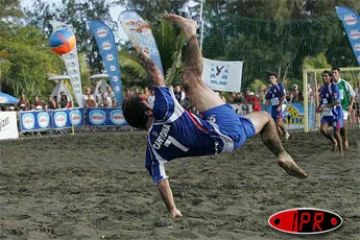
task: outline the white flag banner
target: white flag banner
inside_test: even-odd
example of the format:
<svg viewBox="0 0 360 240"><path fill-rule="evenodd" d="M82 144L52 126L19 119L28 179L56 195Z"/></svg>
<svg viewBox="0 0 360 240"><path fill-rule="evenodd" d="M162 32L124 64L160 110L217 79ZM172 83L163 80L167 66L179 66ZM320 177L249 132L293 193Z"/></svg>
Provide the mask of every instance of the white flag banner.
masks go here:
<svg viewBox="0 0 360 240"><path fill-rule="evenodd" d="M204 66L203 71L202 78L205 83L210 89L219 91L232 92L239 92L241 88L243 61L220 61L203 58L204 62Z"/></svg>
<svg viewBox="0 0 360 240"><path fill-rule="evenodd" d="M83 107L82 90L81 80L80 75L79 63L78 62L77 47L75 46L73 50L71 52L62 55L63 60L66 66L67 71L70 78L71 85L72 87L79 107ZM54 31L56 31L61 29L65 29L70 31L73 32L73 31L68 25L64 23L59 21L52 20L48 22L52 25Z"/></svg>

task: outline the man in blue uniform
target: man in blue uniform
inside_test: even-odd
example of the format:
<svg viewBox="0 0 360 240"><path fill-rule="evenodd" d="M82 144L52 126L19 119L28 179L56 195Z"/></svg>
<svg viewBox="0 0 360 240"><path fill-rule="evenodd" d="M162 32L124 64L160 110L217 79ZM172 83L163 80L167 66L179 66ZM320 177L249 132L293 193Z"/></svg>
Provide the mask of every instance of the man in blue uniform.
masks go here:
<svg viewBox="0 0 360 240"><path fill-rule="evenodd" d="M289 140L290 135L287 130L284 124L283 120L283 116L285 112L286 106L286 91L284 86L282 83L278 83L277 79L277 75L274 73L270 73L268 76L269 81L271 85L265 96L266 101L267 99L266 105L265 105L267 110L268 107L270 103L271 107L271 115L274 120L275 121L278 128L279 137L284 136L285 141Z"/></svg>
<svg viewBox="0 0 360 240"><path fill-rule="evenodd" d="M321 133L332 142L334 151L338 146L340 151L341 156L344 156L342 138L340 131L344 124L343 113L341 102L340 92L338 86L333 82L332 77L332 71L325 71L322 73L322 77L324 85L320 91L320 102L316 112L320 112L322 116L321 121ZM335 138L330 134L328 132L328 127L332 125Z"/></svg>
<svg viewBox="0 0 360 240"><path fill-rule="evenodd" d="M197 116L187 111L179 104L174 95L165 85L163 75L151 59L146 51L138 49L140 56L147 66L147 70L153 82L155 100L153 108L135 96L123 103L123 114L128 123L134 127L146 129L148 133L145 165L153 179L172 217L179 217L183 215L176 207L173 196L165 170L164 164L172 159L189 156L196 156L211 155L233 151L243 145L246 139L260 132L264 144L278 157L278 164L290 174L299 178L307 178L306 173L297 165L289 154L284 149L277 133L275 123L267 112L258 112L250 114L245 117L238 117L230 105L224 103L219 96L205 85L201 78L203 67L203 62L196 36L196 22L173 14L167 14L163 17L180 27L186 37L187 43L185 54L185 67L182 82L184 88L188 96L202 116Z"/></svg>

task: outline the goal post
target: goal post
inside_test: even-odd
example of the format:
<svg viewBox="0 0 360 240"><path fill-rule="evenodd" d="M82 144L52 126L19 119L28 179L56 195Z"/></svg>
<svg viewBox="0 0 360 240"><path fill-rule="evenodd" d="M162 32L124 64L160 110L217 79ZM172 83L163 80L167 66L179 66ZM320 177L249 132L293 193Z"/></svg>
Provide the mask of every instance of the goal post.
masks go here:
<svg viewBox="0 0 360 240"><path fill-rule="evenodd" d="M316 107L318 104L318 84L322 85L321 77L320 76L322 72L326 70L330 70L328 67L323 69L303 69L303 85L304 107L304 131L307 132L311 131L318 130L320 126L320 115L315 112ZM346 68L340 68L342 77L351 83L354 83L360 81L360 67L348 67ZM354 86L354 84L351 85Z"/></svg>

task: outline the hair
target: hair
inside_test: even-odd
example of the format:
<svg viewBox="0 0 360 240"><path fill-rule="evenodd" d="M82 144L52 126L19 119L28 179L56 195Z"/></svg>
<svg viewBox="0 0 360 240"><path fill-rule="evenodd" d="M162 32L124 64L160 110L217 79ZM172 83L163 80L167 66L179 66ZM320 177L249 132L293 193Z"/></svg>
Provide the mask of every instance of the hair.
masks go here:
<svg viewBox="0 0 360 240"><path fill-rule="evenodd" d="M334 67L330 70L332 71L337 70L340 74L340 68L336 67Z"/></svg>
<svg viewBox="0 0 360 240"><path fill-rule="evenodd" d="M139 96L132 96L123 102L122 108L124 117L128 124L133 127L144 129L146 129L146 124L149 118L146 114L145 112L151 109L142 102Z"/></svg>
<svg viewBox="0 0 360 240"><path fill-rule="evenodd" d="M333 75L331 71L327 70L326 70L322 72L322 75L325 74L329 75L331 78L333 77ZM332 78L331 80L332 82Z"/></svg>
<svg viewBox="0 0 360 240"><path fill-rule="evenodd" d="M277 79L278 77L276 73L270 72L268 73L268 77L273 76Z"/></svg>

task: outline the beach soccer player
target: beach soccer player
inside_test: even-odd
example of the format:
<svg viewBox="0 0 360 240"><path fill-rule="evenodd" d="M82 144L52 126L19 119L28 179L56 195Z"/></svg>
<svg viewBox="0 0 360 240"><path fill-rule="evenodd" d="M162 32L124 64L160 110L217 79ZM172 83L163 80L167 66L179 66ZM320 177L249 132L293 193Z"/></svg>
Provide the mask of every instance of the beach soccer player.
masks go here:
<svg viewBox="0 0 360 240"><path fill-rule="evenodd" d="M243 117L236 115L232 107L224 103L218 95L204 84L201 78L203 67L203 61L196 35L196 22L173 14L167 14L163 17L178 26L183 31L187 41L185 53L185 67L182 82L184 89L198 111L202 113L201 117L188 112L179 104L174 95L165 85L163 76L160 70L150 58L147 52L138 48L140 58L145 62L148 73L152 81L155 97L153 108L138 97L132 97L123 103L123 113L126 120L131 126L147 130L147 144L145 165L158 189L163 200L172 217L179 217L183 215L176 207L164 165L168 161L181 157L210 155L231 152L243 145L246 139L260 133L264 143L277 158L279 166L285 169L287 173L299 178L306 178L307 174L296 164L292 158L284 149L277 133L276 126L270 115L265 112L256 112Z"/></svg>
<svg viewBox="0 0 360 240"><path fill-rule="evenodd" d="M340 128L344 126L343 113L341 103L340 94L338 86L333 82L333 76L331 71L326 71L322 72L322 77L324 85L321 89L320 94L320 102L318 107L317 105L317 112L320 112L322 117L321 120L321 128L320 130L323 135L332 142L333 147L331 148L335 151L338 146L341 156L344 156L343 147L342 137L340 132ZM332 125L335 138L330 134L328 132L328 127Z"/></svg>
<svg viewBox="0 0 360 240"><path fill-rule="evenodd" d="M356 93L350 84L350 83L340 77L340 69L336 67L332 67L331 72L332 72L335 84L338 86L340 95L341 104L343 112L343 118L346 122L348 118L350 112L351 113L353 109L352 108L355 102ZM347 130L345 126L345 122L341 128L341 135L344 141L344 147L346 151L349 147L348 136Z"/></svg>
<svg viewBox="0 0 360 240"><path fill-rule="evenodd" d="M284 86L282 83L278 83L277 76L275 73L269 73L268 75L268 79L270 83L271 86L267 92L265 96L266 101L267 100L265 105L267 109L270 104L271 106L271 115L274 120L276 123L279 135L281 137L283 136L285 141L289 140L290 135L287 130L283 121L283 119L286 107L286 91Z"/></svg>

